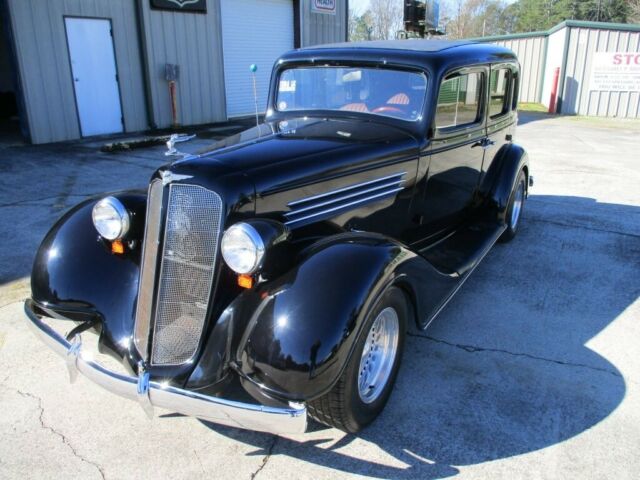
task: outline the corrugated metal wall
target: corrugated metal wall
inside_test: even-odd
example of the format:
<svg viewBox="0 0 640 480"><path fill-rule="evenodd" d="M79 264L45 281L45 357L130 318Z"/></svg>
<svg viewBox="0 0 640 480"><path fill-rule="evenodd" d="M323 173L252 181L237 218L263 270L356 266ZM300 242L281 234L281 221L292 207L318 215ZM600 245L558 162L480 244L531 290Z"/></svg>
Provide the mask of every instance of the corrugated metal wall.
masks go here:
<svg viewBox="0 0 640 480"><path fill-rule="evenodd" d="M64 16L98 17L111 19L114 36L114 44L118 67L121 98L126 131L138 131L148 128L144 95L143 80L137 32L135 4L130 0L50 0L36 2L21 0L8 0L22 91L24 98L32 143L45 143L79 138L80 134L64 24Z"/></svg>
<svg viewBox="0 0 640 480"><path fill-rule="evenodd" d="M348 17L346 0L336 0L336 15L312 12L311 7L312 0L300 0L301 47L309 46L328 43L345 42L347 33L347 22Z"/></svg>
<svg viewBox="0 0 640 480"><path fill-rule="evenodd" d="M600 116L610 116L636 118L640 116L640 92L592 91L589 84L593 57L595 52L640 52L640 32L636 32L602 29L571 27L569 31L569 40L563 97L561 113Z"/></svg>
<svg viewBox="0 0 640 480"><path fill-rule="evenodd" d="M192 125L225 121L226 115L220 11L219 0L207 0L207 14L191 14L179 12L152 10L148 1L142 2L142 16L144 40L147 54L147 65L155 126L162 128L170 126L172 122L172 115L168 84L165 78L165 63L180 65L180 75L177 85L178 113L179 124Z"/></svg>
<svg viewBox="0 0 640 480"><path fill-rule="evenodd" d="M521 78L519 102L539 102L543 78L545 55L545 48L546 36L535 37L512 39L491 42L499 45L511 49L517 56L521 66Z"/></svg>

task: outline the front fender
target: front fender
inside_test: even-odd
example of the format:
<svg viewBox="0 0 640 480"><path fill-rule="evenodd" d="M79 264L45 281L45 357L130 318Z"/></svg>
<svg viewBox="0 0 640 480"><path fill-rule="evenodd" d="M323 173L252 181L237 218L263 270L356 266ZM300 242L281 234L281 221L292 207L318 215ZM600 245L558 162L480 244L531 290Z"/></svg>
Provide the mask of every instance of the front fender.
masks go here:
<svg viewBox="0 0 640 480"><path fill-rule="evenodd" d="M140 243L141 229L135 229L129 238L136 243L136 247L128 250L122 255L112 255L109 243L100 237L93 225L91 214L93 207L101 197L84 201L65 214L47 234L36 254L31 277L32 298L37 305L53 316L81 321L96 318L102 322L101 349L108 353L116 352L121 358L131 353L123 344L123 339L130 337L133 330L134 314L140 267ZM115 195L123 202L132 217L132 225L143 225L146 205L146 194L141 192L123 192Z"/></svg>
<svg viewBox="0 0 640 480"><path fill-rule="evenodd" d="M416 271L429 272L430 276L439 275L426 261L398 243L381 236L351 233L337 235L319 242L307 251L296 267L278 279L240 297L236 303L252 311L236 350L237 366L245 387L251 394L262 393L290 400L306 400L315 398L329 391L339 377L349 360L367 314L380 293L389 285L420 281L420 275L411 274ZM433 296L440 299L441 293Z"/></svg>

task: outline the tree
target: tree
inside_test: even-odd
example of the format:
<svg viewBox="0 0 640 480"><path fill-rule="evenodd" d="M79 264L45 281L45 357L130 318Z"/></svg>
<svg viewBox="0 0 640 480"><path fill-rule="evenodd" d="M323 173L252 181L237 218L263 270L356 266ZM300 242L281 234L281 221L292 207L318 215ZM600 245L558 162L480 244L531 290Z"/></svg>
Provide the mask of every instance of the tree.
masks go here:
<svg viewBox="0 0 640 480"><path fill-rule="evenodd" d="M627 21L631 23L640 23L640 0L629 0L628 3L629 11L629 15Z"/></svg>
<svg viewBox="0 0 640 480"><path fill-rule="evenodd" d="M581 19L586 20L606 22L611 22L626 23L630 10L628 0L586 0L581 2L579 8Z"/></svg>
<svg viewBox="0 0 640 480"><path fill-rule="evenodd" d="M358 15L352 10L349 11L349 41L358 41L371 40L373 31L373 22L371 12L367 10L364 14Z"/></svg>
<svg viewBox="0 0 640 480"><path fill-rule="evenodd" d="M524 32L546 30L563 21L568 19L595 21L626 23L632 10L632 3L638 3L639 0L519 0L509 7L514 19L511 26L513 32Z"/></svg>
<svg viewBox="0 0 640 480"><path fill-rule="evenodd" d="M372 38L384 40L395 38L396 32L403 29L403 0L370 0L370 6L369 11L371 15L373 31Z"/></svg>
<svg viewBox="0 0 640 480"><path fill-rule="evenodd" d="M349 41L375 40L383 40L395 38L396 32L403 29L403 4L402 0L371 0L368 8L362 15L358 15L351 9L349 13Z"/></svg>
<svg viewBox="0 0 640 480"><path fill-rule="evenodd" d="M449 2L443 2L441 5L441 12L447 12L441 16L441 20L445 27L446 32L449 38L461 38L478 37L505 33L503 17L504 12L508 8L503 0L454 0Z"/></svg>

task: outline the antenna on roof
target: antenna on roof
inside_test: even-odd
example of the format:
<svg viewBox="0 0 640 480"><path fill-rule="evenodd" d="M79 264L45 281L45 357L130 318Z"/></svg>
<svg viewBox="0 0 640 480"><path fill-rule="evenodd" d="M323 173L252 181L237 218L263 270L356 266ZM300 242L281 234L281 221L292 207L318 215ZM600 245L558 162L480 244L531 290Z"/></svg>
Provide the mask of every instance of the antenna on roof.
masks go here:
<svg viewBox="0 0 640 480"><path fill-rule="evenodd" d="M253 86L254 99L255 109L256 127L258 128L258 135L260 135L259 124L258 105L257 98L256 75L257 69L257 65L255 64L251 64L250 67L250 71L252 72Z"/></svg>

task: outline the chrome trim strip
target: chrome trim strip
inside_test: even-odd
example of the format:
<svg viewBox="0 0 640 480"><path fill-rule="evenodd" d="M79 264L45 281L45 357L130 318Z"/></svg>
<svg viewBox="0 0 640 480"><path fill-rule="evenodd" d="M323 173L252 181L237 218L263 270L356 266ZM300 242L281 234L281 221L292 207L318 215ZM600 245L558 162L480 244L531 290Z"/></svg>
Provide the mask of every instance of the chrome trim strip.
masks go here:
<svg viewBox="0 0 640 480"><path fill-rule="evenodd" d="M327 209L292 220L285 222L286 227L294 224L320 216L327 215L340 210L362 204L380 198L392 195L404 189L404 187L400 187L361 199L344 204L339 205L335 207Z"/></svg>
<svg viewBox="0 0 640 480"><path fill-rule="evenodd" d="M74 367L90 380L117 395L133 400L138 400L139 384L148 396L150 404L154 406L228 426L277 434L305 433L307 421L307 410L305 404L289 402L289 407L280 408L239 402L221 398L208 396L192 391L182 389L151 380L142 379L108 370L79 349L74 361ZM29 320L28 324L34 333L38 337L60 356L66 357L73 345L41 320L32 309L32 302L28 299L25 303L25 311Z"/></svg>
<svg viewBox="0 0 640 480"><path fill-rule="evenodd" d="M398 177L398 181L399 180L406 175L406 171L400 172L387 176L356 184L344 187L334 190L320 194L293 201L288 203L287 206L290 207L315 200L347 191L372 184Z"/></svg>
<svg viewBox="0 0 640 480"><path fill-rule="evenodd" d="M142 252L142 259L136 310L136 314L134 330L134 344L138 352L144 360L148 360L149 352L149 339L153 305L158 250L162 215L163 187L162 181L157 179L151 182L148 195L145 228L145 233Z"/></svg>
<svg viewBox="0 0 640 480"><path fill-rule="evenodd" d="M402 180L393 180L393 181L385 183L381 185L373 187L347 194L334 199L312 204L312 205L291 211L284 214L285 217L289 217L300 213L321 207L341 202L348 199L387 188L391 187L402 186Z"/></svg>

